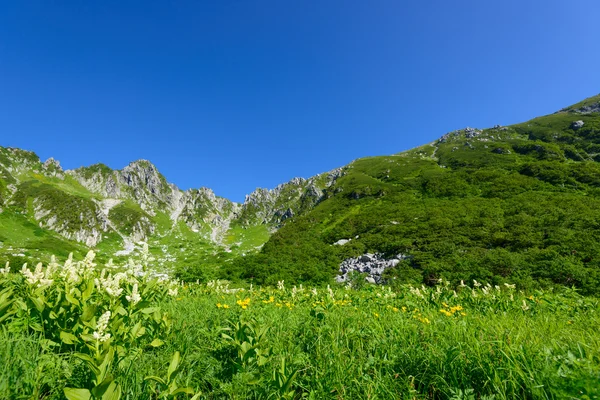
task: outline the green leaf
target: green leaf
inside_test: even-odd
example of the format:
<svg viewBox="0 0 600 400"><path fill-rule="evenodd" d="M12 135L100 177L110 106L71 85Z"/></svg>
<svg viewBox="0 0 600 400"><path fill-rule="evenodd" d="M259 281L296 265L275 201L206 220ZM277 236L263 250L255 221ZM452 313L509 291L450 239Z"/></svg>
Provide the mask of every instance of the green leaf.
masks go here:
<svg viewBox="0 0 600 400"><path fill-rule="evenodd" d="M92 389L91 392L95 399L96 398L102 398L104 394L108 389L114 382L113 381L112 376L107 376L103 381Z"/></svg>
<svg viewBox="0 0 600 400"><path fill-rule="evenodd" d="M186 387L184 388L177 388L169 392L173 396L175 396L179 394L194 394L194 390L190 388Z"/></svg>
<svg viewBox="0 0 600 400"><path fill-rule="evenodd" d="M89 369L91 369L94 374L94 375L99 376L101 372L99 368L98 368L94 359L90 356L86 354L80 353L76 353L75 352L74 357L78 358L81 360L86 364Z"/></svg>
<svg viewBox="0 0 600 400"><path fill-rule="evenodd" d="M64 388L64 393L65 397L69 400L89 400L91 399L91 395L90 390L86 389Z"/></svg>
<svg viewBox="0 0 600 400"><path fill-rule="evenodd" d="M45 307L45 304L43 298L34 297L30 297L30 299L34 305L37 310L41 313L42 313Z"/></svg>
<svg viewBox="0 0 600 400"><path fill-rule="evenodd" d="M84 301L86 301L90 298L93 293L93 292L95 285L94 281L90 279L86 288L82 294L82 297Z"/></svg>
<svg viewBox="0 0 600 400"><path fill-rule="evenodd" d="M93 305L88 305L86 304L83 308L83 312L81 316L81 320L87 322L91 320L94 316L96 312L97 307Z"/></svg>
<svg viewBox="0 0 600 400"><path fill-rule="evenodd" d="M66 300L75 305L78 306L80 305L79 301L71 294L69 292L65 292L65 296Z"/></svg>
<svg viewBox="0 0 600 400"><path fill-rule="evenodd" d="M65 331L61 331L60 334L60 338L63 343L71 345L75 343L79 342L78 338L74 335L70 333Z"/></svg>
<svg viewBox="0 0 600 400"><path fill-rule="evenodd" d="M164 343L165 342L160 339L156 338L150 343L150 346L155 347L159 347L163 345Z"/></svg>
<svg viewBox="0 0 600 400"><path fill-rule="evenodd" d="M148 376L143 379L146 381L154 381L162 385L166 386L167 384L163 379L157 376Z"/></svg>
<svg viewBox="0 0 600 400"><path fill-rule="evenodd" d="M121 396L122 391L120 385L119 385L114 382L113 381L102 397L102 400L119 400Z"/></svg>
<svg viewBox="0 0 600 400"><path fill-rule="evenodd" d="M167 372L167 381L171 382L171 379L172 375L176 372L179 366L180 360L180 352L176 351L174 354Z"/></svg>

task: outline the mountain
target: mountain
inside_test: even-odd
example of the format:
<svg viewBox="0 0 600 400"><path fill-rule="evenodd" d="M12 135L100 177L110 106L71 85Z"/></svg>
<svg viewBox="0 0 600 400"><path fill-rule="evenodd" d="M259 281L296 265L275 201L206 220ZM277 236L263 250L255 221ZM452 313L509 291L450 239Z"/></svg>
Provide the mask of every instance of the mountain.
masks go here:
<svg viewBox="0 0 600 400"><path fill-rule="evenodd" d="M241 204L216 196L211 189L203 188L183 191L167 181L152 163L146 160L134 161L121 170L114 170L102 164L64 171L58 161L51 158L43 163L35 153L19 149L0 147L0 256L18 264L28 261L34 262L52 252L64 255L72 251L83 254L89 247L99 249L101 253L125 257L136 249L136 243L148 241L163 268L179 267L181 271L200 267L210 269L236 257L256 251L283 222L312 208L322 199L324 190L341 175L337 170L308 179L296 178L271 190L258 188Z"/></svg>
<svg viewBox="0 0 600 400"><path fill-rule="evenodd" d="M391 260L395 267L385 271L389 280L419 284L433 284L442 278L456 282L475 279L497 284L518 282L522 287L559 284L577 287L588 293L599 293L600 283L600 96L595 96L558 112L520 124L483 129L467 128L447 133L434 142L399 154L359 159L343 168L344 174L329 187L323 200L309 211L286 224L272 236L259 253L233 261L225 267L226 276L262 283L317 281L326 282L336 275L342 261L373 253Z"/></svg>
<svg viewBox="0 0 600 400"><path fill-rule="evenodd" d="M140 159L117 171L101 164L65 171L54 158L43 162L35 154L24 150L0 147L0 258L16 263L32 262L51 254L83 253L90 247L98 249L100 254L127 257L143 241L148 242L160 267L174 270L183 279L222 277L271 284L284 278L288 282L330 282L345 259L394 259L385 275L394 281L430 284L442 278L456 281L477 279L495 283L516 282L525 287L559 284L578 287L585 292L598 292L600 284L600 94L552 114L523 123L479 129L469 127L442 135L437 141L402 153L358 159L348 165L308 179L296 178L273 189L257 189L240 204L218 197L208 187L184 191L169 183L151 162Z"/></svg>

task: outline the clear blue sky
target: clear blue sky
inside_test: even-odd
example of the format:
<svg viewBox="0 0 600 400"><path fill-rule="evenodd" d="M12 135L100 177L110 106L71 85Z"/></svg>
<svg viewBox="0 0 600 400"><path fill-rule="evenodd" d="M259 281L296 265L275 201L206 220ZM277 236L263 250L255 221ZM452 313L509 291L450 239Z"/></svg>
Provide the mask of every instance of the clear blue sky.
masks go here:
<svg viewBox="0 0 600 400"><path fill-rule="evenodd" d="M54 156L68 169L100 162L119 169L137 158L150 159L168 179L184 189L203 186L213 188L217 194L238 201L257 187L273 187L296 176L309 177L365 156L391 154L432 141L448 131L467 126L483 127L520 122L550 112L600 92L599 2L595 0L411 1L341 0L93 1L1 1L0 5L0 145L32 149L43 159Z"/></svg>

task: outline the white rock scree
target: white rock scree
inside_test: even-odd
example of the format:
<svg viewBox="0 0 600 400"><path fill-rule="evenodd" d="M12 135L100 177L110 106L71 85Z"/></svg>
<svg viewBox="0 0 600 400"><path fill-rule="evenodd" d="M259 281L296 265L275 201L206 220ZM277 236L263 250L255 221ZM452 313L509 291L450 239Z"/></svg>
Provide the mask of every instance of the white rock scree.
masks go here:
<svg viewBox="0 0 600 400"><path fill-rule="evenodd" d="M383 283L383 274L386 269L394 267L399 264L401 260L406 259L407 255L399 254L391 258L387 259L381 254L372 254L368 253L355 258L350 258L343 261L340 265L339 272L341 273L336 278L337 282L345 282L349 280L349 274L353 271L357 273L366 273L365 281L375 284Z"/></svg>

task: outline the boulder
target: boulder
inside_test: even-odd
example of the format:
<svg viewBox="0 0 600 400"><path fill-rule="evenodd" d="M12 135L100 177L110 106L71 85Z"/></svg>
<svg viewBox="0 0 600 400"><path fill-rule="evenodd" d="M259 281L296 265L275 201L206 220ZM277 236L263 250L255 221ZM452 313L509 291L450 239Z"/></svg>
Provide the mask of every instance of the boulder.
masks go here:
<svg viewBox="0 0 600 400"><path fill-rule="evenodd" d="M350 239L341 239L336 242L332 244L336 245L341 246L342 246L350 242L352 240Z"/></svg>
<svg viewBox="0 0 600 400"><path fill-rule="evenodd" d="M373 254L367 253L355 258L350 258L345 260L340 264L339 271L340 274L336 277L336 281L340 282L344 282L348 280L348 274L354 272L367 274L366 278L367 282L380 284L383 283L383 275L386 269L394 267L399 264L401 260L406 258L404 254L399 254L390 259L385 258L382 254Z"/></svg>

